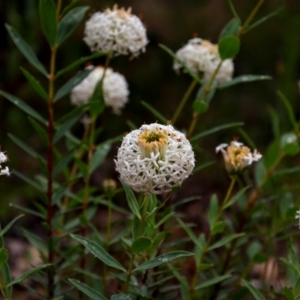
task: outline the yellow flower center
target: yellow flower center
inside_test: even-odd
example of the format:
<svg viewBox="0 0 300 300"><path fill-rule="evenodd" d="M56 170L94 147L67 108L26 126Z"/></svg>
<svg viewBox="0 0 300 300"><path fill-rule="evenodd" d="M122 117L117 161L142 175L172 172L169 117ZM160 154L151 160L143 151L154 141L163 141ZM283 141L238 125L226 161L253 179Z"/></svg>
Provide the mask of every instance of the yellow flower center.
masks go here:
<svg viewBox="0 0 300 300"><path fill-rule="evenodd" d="M249 148L245 146L241 146L239 147L231 143L231 144L227 149L227 163L228 163L237 168L241 167L243 168L245 164L245 157L249 155L251 152Z"/></svg>
<svg viewBox="0 0 300 300"><path fill-rule="evenodd" d="M165 130L158 128L156 129L150 130L146 129L139 135L138 140L138 144L142 154L143 158L147 157L150 158L151 156L151 152L155 154L159 153L159 159L163 159L165 155L167 143L167 134L166 130Z"/></svg>
<svg viewBox="0 0 300 300"><path fill-rule="evenodd" d="M206 40L203 40L201 44L202 46L206 47L209 51L210 53L217 54L218 52L218 45L213 44L210 42Z"/></svg>

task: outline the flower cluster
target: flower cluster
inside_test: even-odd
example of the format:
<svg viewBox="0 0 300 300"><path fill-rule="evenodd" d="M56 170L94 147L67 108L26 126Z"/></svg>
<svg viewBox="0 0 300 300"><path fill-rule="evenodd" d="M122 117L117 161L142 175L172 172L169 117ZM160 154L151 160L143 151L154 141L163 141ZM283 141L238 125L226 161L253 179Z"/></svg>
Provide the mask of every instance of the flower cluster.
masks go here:
<svg viewBox="0 0 300 300"><path fill-rule="evenodd" d="M128 89L128 85L124 76L108 68L105 72L105 75L103 81L103 91L104 99L106 106L112 107L114 114L120 114L122 109L128 101L129 90ZM73 88L71 95L71 103L75 105L83 105L87 103L90 99L98 82L101 80L104 74L104 68L99 66L94 69L83 81Z"/></svg>
<svg viewBox="0 0 300 300"><path fill-rule="evenodd" d="M10 175L9 168L7 166L4 168L2 168L1 164L6 162L8 159L7 155L3 152L0 151L0 175L5 175L9 176Z"/></svg>
<svg viewBox="0 0 300 300"><path fill-rule="evenodd" d="M220 150L222 153L224 158L226 170L230 173L236 173L241 171L254 162L260 160L263 156L256 150L252 153L249 148L245 146L244 147L242 143L236 141L232 141L229 145L225 143L220 145L217 148L216 146L216 150L217 154Z"/></svg>
<svg viewBox="0 0 300 300"><path fill-rule="evenodd" d="M90 19L86 22L85 29L85 35L84 40L93 52L97 51L112 52L116 55L126 55L130 54L134 57L145 51L145 47L148 42L146 34L146 30L140 19L136 16L131 14L131 8L126 9L122 8L120 9L115 5L112 10L107 8L104 12L98 12L92 15Z"/></svg>
<svg viewBox="0 0 300 300"><path fill-rule="evenodd" d="M208 82L220 63L221 59L218 50L218 45L215 45L206 40L203 40L199 38L194 38L189 40L187 44L176 52L176 56L186 64L189 69L195 73L201 73L203 76L203 81ZM221 66L216 76L215 80L218 82L225 82L231 80L233 73L234 67L231 58L223 61ZM179 62L175 61L173 66L175 71L179 71L183 67Z"/></svg>
<svg viewBox="0 0 300 300"><path fill-rule="evenodd" d="M176 130L170 125L162 125L155 123L148 125L143 125L140 129L134 130L125 136L121 146L118 151L116 163L116 169L120 174L120 178L136 192L143 192L147 194L158 194L170 191L173 187L180 186L184 180L190 175L194 167L195 163L194 153L190 144L184 134Z"/></svg>

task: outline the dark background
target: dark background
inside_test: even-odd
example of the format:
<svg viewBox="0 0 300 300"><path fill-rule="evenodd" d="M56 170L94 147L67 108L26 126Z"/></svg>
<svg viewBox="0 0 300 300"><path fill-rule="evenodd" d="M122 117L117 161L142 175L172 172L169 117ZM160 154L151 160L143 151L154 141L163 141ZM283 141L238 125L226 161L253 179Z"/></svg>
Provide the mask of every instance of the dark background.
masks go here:
<svg viewBox="0 0 300 300"><path fill-rule="evenodd" d="M221 30L233 16L226 0L189 0L152 0L118 1L119 6L132 7L133 13L140 16L147 28L149 43L145 53L130 62L126 56L114 58L110 64L114 70L124 74L128 81L130 89L130 100L121 116L115 116L107 109L100 119L98 124L105 129L99 139L99 143L130 130L126 122L130 119L138 128L141 124L156 122L156 118L141 105L140 100L147 101L170 120L191 79L187 74L177 75L172 68L172 58L157 45L161 43L176 51L196 34L200 37L216 43ZM234 61L235 67L234 76L252 74L272 76L273 80L241 84L216 93L208 112L200 118L195 134L226 123L241 121L245 123L243 128L255 143L257 148L263 153L273 140L268 109L273 106L280 118L280 126L282 133L292 130L286 112L276 93L279 89L285 94L295 109L298 119L299 115L299 93L297 82L299 77L300 38L300 2L296 0L292 1L266 0L256 15L255 21L283 6L283 10L278 14L242 37L241 49ZM38 18L38 1L30 0L26 1L12 0L0 2L0 35L2 39L0 49L0 89L15 95L32 106L42 114L46 114L45 102L37 96L20 71L20 65L28 70L40 80L46 88L47 82L25 59L12 42L5 29L4 23L11 24L32 47L47 68L49 64L49 49L41 30ZM25 114L1 96L0 101L0 118L1 122L0 141L2 151L6 151L9 156L8 166L33 178L40 172L38 162L28 155L8 138L7 133L12 133L28 143L42 154L46 150L34 132ZM218 144L230 141L233 136L239 135L238 129L232 128L201 139L195 146L197 153L197 165L213 160L217 161L216 165L192 176L183 186L182 193L189 195L196 194L206 198L214 192L223 194L228 183L228 178L224 169L221 157L216 156L214 149ZM20 214L14 209L9 208L8 203L12 202L30 206L37 196L34 190L13 174L10 178L0 177L1 203L0 216L5 223L14 215ZM84 21L67 41L63 43L58 53L57 69L64 67L80 57L89 55L90 51L83 41ZM118 144L115 144L106 162L96 173L94 180L99 185L104 178L110 177L117 178L112 159L115 155ZM240 18L244 21L258 1L251 0L233 1ZM91 6L84 20L92 13L114 5L114 1L88 1L78 1L79 5ZM183 130L188 127L192 112L192 98L177 123L178 129ZM72 109L67 96L56 105L56 119ZM81 68L77 68L56 82L58 86L75 74ZM299 163L294 157L286 160L287 167ZM79 123L74 132L80 136L82 129ZM94 64L101 64L104 60L98 59ZM70 1L62 1L65 6Z"/></svg>

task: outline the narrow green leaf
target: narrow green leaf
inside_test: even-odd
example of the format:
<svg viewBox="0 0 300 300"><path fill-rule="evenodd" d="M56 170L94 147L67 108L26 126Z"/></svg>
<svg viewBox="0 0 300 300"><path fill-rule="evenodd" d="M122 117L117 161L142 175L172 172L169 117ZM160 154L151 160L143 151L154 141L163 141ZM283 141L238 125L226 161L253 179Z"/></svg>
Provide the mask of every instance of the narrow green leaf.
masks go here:
<svg viewBox="0 0 300 300"><path fill-rule="evenodd" d="M111 300L133 300L136 298L132 296L127 294L114 294L116 295L112 295L110 299Z"/></svg>
<svg viewBox="0 0 300 300"><path fill-rule="evenodd" d="M268 107L268 111L272 122L272 128L273 134L276 139L278 139L280 135L280 119L277 111L272 107Z"/></svg>
<svg viewBox="0 0 300 300"><path fill-rule="evenodd" d="M199 240L191 229L191 228L186 225L181 219L177 219L177 220L182 228L185 230L189 237L195 244L196 245L200 248L202 249L204 245L201 244Z"/></svg>
<svg viewBox="0 0 300 300"><path fill-rule="evenodd" d="M90 173L91 173L98 167L102 164L105 159L111 148L112 147L108 144L102 144L97 146L92 158L91 163L91 168Z"/></svg>
<svg viewBox="0 0 300 300"><path fill-rule="evenodd" d="M295 117L295 113L293 108L288 100L284 94L280 91L277 92L277 93L280 99L285 107L286 110L291 123L294 128L295 132L298 132L299 130L297 121Z"/></svg>
<svg viewBox="0 0 300 300"><path fill-rule="evenodd" d="M164 124L167 124L168 122L168 120L160 113L148 103L144 101L141 101L141 104L151 112L158 120Z"/></svg>
<svg viewBox="0 0 300 300"><path fill-rule="evenodd" d="M223 232L223 231L225 227L225 222L221 221L220 221L215 224L214 225L212 231L212 235L216 235L215 234Z"/></svg>
<svg viewBox="0 0 300 300"><path fill-rule="evenodd" d="M243 278L241 281L243 285L244 286L249 290L256 300L266 300L266 298L255 288L257 287L255 287L245 280Z"/></svg>
<svg viewBox="0 0 300 300"><path fill-rule="evenodd" d="M41 218L44 219L44 216L43 215L39 213L34 210L28 209L30 208L23 207L17 204L11 203L10 202L9 206L13 207L27 214L36 216Z"/></svg>
<svg viewBox="0 0 300 300"><path fill-rule="evenodd" d="M70 151L62 157L60 158L58 163L55 167L53 171L53 178L57 176L69 163L72 159L74 155L75 151L73 148L71 151Z"/></svg>
<svg viewBox="0 0 300 300"><path fill-rule="evenodd" d="M68 279L71 283L72 284L79 290L85 294L85 295L94 300L107 300L107 298L98 291L95 290L91 288L85 284L80 282L80 281L73 279Z"/></svg>
<svg viewBox="0 0 300 300"><path fill-rule="evenodd" d="M209 130L205 131L194 136L189 140L192 142L193 142L205 136L207 136L214 133L218 132L218 131L230 128L235 127L243 126L245 124L242 122L234 122L232 123L226 124L218 126Z"/></svg>
<svg viewBox="0 0 300 300"><path fill-rule="evenodd" d="M282 293L287 300L296 300L294 296L294 294L291 288L284 287L282 290Z"/></svg>
<svg viewBox="0 0 300 300"><path fill-rule="evenodd" d="M46 124L46 122L41 115L21 100L18 98L4 91L0 90L0 94L12 103L18 107L30 116L44 124Z"/></svg>
<svg viewBox="0 0 300 300"><path fill-rule="evenodd" d="M54 144L58 142L72 126L76 123L77 123L79 119L82 114L81 110L77 110L77 114L75 115L71 118L67 119L64 123L60 125L55 134L53 138L53 142Z"/></svg>
<svg viewBox="0 0 300 300"><path fill-rule="evenodd" d="M166 52L175 60L185 69L188 74L200 84L202 85L202 82L200 78L192 71L190 69L182 60L177 57L173 51L164 45L163 44L159 44L159 47L163 49Z"/></svg>
<svg viewBox="0 0 300 300"><path fill-rule="evenodd" d="M139 253L147 250L152 246L152 242L149 238L145 237L139 237L132 243L131 248L134 253Z"/></svg>
<svg viewBox="0 0 300 300"><path fill-rule="evenodd" d="M31 47L27 44L13 27L7 24L5 24L5 26L15 44L21 52L29 62L31 64L40 71L43 75L48 76L47 72L45 68L38 59L36 55L33 51Z"/></svg>
<svg viewBox="0 0 300 300"><path fill-rule="evenodd" d="M228 0L229 6L232 13L236 19L240 19L232 2L232 0Z"/></svg>
<svg viewBox="0 0 300 300"><path fill-rule="evenodd" d="M73 88L77 85L84 79L88 76L93 69L94 68L85 68L85 69L79 72L74 76L59 89L56 94L54 98L54 101L58 101L59 100L66 95L70 93Z"/></svg>
<svg viewBox="0 0 300 300"><path fill-rule="evenodd" d="M239 200L242 195L249 189L249 186L245 187L242 189L229 200L224 207L224 209L232 205L238 200Z"/></svg>
<svg viewBox="0 0 300 300"><path fill-rule="evenodd" d="M34 89L43 99L47 101L48 100L48 96L46 92L42 86L41 85L39 81L35 79L35 77L28 72L28 71L21 67L20 68L21 70L24 75L28 81Z"/></svg>
<svg viewBox="0 0 300 300"><path fill-rule="evenodd" d="M71 237L80 243L88 249L93 255L99 259L104 263L109 266L116 269L126 272L126 269L116 260L101 247L101 246L90 240L79 236L77 235L71 234Z"/></svg>
<svg viewBox="0 0 300 300"><path fill-rule="evenodd" d="M236 36L238 33L240 28L241 22L239 18L233 18L228 22L222 30L219 37L218 41L220 42L224 37L229 36Z"/></svg>
<svg viewBox="0 0 300 300"><path fill-rule="evenodd" d="M246 33L253 29L261 24L274 16L275 16L284 9L284 6L283 6L279 8L275 11L267 15L255 22L249 26L244 30L244 33Z"/></svg>
<svg viewBox="0 0 300 300"><path fill-rule="evenodd" d="M212 231L215 224L218 213L219 208L218 207L218 199L216 195L215 194L211 197L210 201L210 205L208 213L208 219L210 227L211 232Z"/></svg>
<svg viewBox="0 0 300 300"><path fill-rule="evenodd" d="M123 187L126 195L126 200L127 198L128 205L131 210L135 215L136 216L140 219L141 219L141 217L138 203L134 194L130 188L122 181L121 182Z"/></svg>
<svg viewBox="0 0 300 300"><path fill-rule="evenodd" d="M99 52L92 54L88 56L80 58L74 62L72 63L68 66L57 72L56 76L55 77L57 78L69 71L75 68L76 67L81 65L88 61L91 61L95 59L96 58L103 56L107 54L106 52Z"/></svg>
<svg viewBox="0 0 300 300"><path fill-rule="evenodd" d="M207 103L201 100L202 101L196 100L193 103L193 110L198 113L201 114L205 113L208 109L209 107Z"/></svg>
<svg viewBox="0 0 300 300"><path fill-rule="evenodd" d="M223 281L231 277L233 275L228 274L226 275L218 276L213 278L213 279L208 280L197 286L196 286L195 290L197 290L213 285Z"/></svg>
<svg viewBox="0 0 300 300"><path fill-rule="evenodd" d="M220 56L223 61L227 59L230 59L235 57L239 51L240 47L240 41L237 37L233 36L226 36L220 40L218 49L219 51Z"/></svg>
<svg viewBox="0 0 300 300"><path fill-rule="evenodd" d="M10 133L8 133L9 138L22 149L26 152L33 157L36 157L37 155L38 154L34 150L21 140L12 134Z"/></svg>
<svg viewBox="0 0 300 300"><path fill-rule="evenodd" d="M13 170L14 175L15 174L24 181L27 182L27 183L35 188L40 191L44 191L41 185L40 185L36 182L34 181L30 178L20 173L16 170Z"/></svg>
<svg viewBox="0 0 300 300"><path fill-rule="evenodd" d="M9 266L8 264L4 264L1 269L0 272L2 272L3 280L5 283L9 300L11 299L12 291L12 286L8 286L11 281L11 276Z"/></svg>
<svg viewBox="0 0 300 300"><path fill-rule="evenodd" d="M64 7L62 12L61 15L65 15L68 11L74 7L79 0L71 0L68 5L67 5Z"/></svg>
<svg viewBox="0 0 300 300"><path fill-rule="evenodd" d="M57 45L60 45L63 41L67 39L75 29L81 21L89 7L87 6L83 6L81 7L76 7L67 12L63 17L59 23L58 27L57 40Z"/></svg>
<svg viewBox="0 0 300 300"><path fill-rule="evenodd" d="M245 235L245 233L240 233L238 234L231 234L227 236L226 236L211 246L209 247L208 251L210 251L217 248L221 247L228 243L232 240L240 237Z"/></svg>
<svg viewBox="0 0 300 300"><path fill-rule="evenodd" d="M42 264L44 265L40 265L26 272L22 275L9 283L7 286L8 287L21 282L35 273L39 272L41 270L50 266L52 266L52 264Z"/></svg>
<svg viewBox="0 0 300 300"><path fill-rule="evenodd" d="M54 46L56 39L57 25L56 10L56 6L53 0L39 0L39 13L41 25L45 36L47 39L50 46Z"/></svg>
<svg viewBox="0 0 300 300"><path fill-rule="evenodd" d="M167 253L166 253L159 256L149 261L142 264L133 270L135 271L142 271L156 267L162 264L167 263L179 258L184 257L191 256L195 254L187 251L175 251Z"/></svg>
<svg viewBox="0 0 300 300"><path fill-rule="evenodd" d="M7 263L8 259L8 250L5 248L0 248L0 273L1 271L1 270L6 263Z"/></svg>
<svg viewBox="0 0 300 300"><path fill-rule="evenodd" d="M28 119L32 126L36 132L37 134L46 146L48 145L48 136L46 130L46 128L44 128L34 119L30 117L28 117Z"/></svg>
<svg viewBox="0 0 300 300"><path fill-rule="evenodd" d="M241 83L243 83L256 81L267 80L271 80L272 78L271 76L263 75L254 75L248 74L250 75L243 75L236 77L229 81L221 83L220 82L217 86L218 89L222 89Z"/></svg>
<svg viewBox="0 0 300 300"><path fill-rule="evenodd" d="M6 225L6 227L0 231L0 236L3 236L14 224L17 220L24 216L25 215L19 215L10 222L8 223L10 224Z"/></svg>

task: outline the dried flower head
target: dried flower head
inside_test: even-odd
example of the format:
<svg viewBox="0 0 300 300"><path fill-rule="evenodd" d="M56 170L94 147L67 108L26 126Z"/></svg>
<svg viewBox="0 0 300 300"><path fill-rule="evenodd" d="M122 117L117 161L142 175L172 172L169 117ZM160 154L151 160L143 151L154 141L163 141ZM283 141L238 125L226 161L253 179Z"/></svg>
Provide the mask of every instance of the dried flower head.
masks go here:
<svg viewBox="0 0 300 300"><path fill-rule="evenodd" d="M131 54L132 57L138 56L140 53L145 51L145 47L148 42L146 34L146 30L140 19L136 16L131 14L131 7L126 10L124 8L118 9L117 4L111 9L107 9L103 12L98 12L92 15L90 19L86 22L85 29L85 35L84 40L93 52L97 51L112 52L116 55L126 55Z"/></svg>
<svg viewBox="0 0 300 300"><path fill-rule="evenodd" d="M227 143L221 144L217 147L216 146L216 150L217 154L220 150L221 151L223 155L225 163L225 166L227 170L230 174L242 171L244 169L255 161L261 160L262 156L256 149L253 153L252 153L249 148L245 146L244 147L242 143L236 141L232 141L229 146Z"/></svg>
<svg viewBox="0 0 300 300"><path fill-rule="evenodd" d="M120 178L136 192L143 192L149 194L158 194L170 191L173 187L180 186L184 180L191 174L195 164L194 153L190 144L184 134L176 130L170 125L162 125L154 123L149 125L144 125L139 129L131 132L124 137L122 144L118 151L117 160L115 160L116 165L116 169L120 174Z"/></svg>
<svg viewBox="0 0 300 300"><path fill-rule="evenodd" d="M5 153L0 151L0 177L1 175L5 175L9 176L10 175L9 168L7 166L4 168L2 168L1 164L7 162L8 158L6 154Z"/></svg>
<svg viewBox="0 0 300 300"><path fill-rule="evenodd" d="M176 52L176 56L186 64L188 68L195 73L200 73L203 77L204 82L210 81L209 80L217 68L221 60L218 50L218 45L213 44L206 40L203 40L199 38L194 38L189 40L187 44ZM231 59L223 60L221 67L218 72L215 79L218 82L225 82L231 80L233 73L234 68L233 63ZM173 67L175 71L179 71L183 66L176 61L174 61Z"/></svg>
<svg viewBox="0 0 300 300"><path fill-rule="evenodd" d="M112 107L113 112L116 114L120 114L122 109L128 101L129 90L128 89L128 85L124 76L108 68L105 72L105 76L103 80L103 89L104 99L106 106ZM90 99L98 82L103 78L104 68L99 66L94 69L87 77L76 86L73 89L71 93L71 103L75 105L83 105L87 103Z"/></svg>
<svg viewBox="0 0 300 300"><path fill-rule="evenodd" d="M117 184L115 180L111 179L105 179L102 183L103 188L104 190L104 194L105 192L106 196L111 197L114 195L117 187Z"/></svg>

